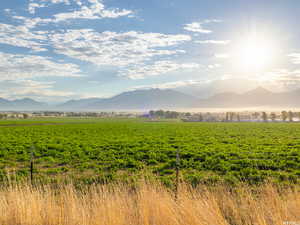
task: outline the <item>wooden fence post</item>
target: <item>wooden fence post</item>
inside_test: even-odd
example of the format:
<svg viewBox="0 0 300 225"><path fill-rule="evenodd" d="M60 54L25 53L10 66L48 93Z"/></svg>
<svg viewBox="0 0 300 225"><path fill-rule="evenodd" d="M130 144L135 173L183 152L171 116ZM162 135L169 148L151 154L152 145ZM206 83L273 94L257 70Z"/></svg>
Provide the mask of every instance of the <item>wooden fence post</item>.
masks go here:
<svg viewBox="0 0 300 225"><path fill-rule="evenodd" d="M33 185L33 181L34 177L33 173L34 165L34 152L35 148L32 144L31 148L31 152L30 163L30 177L31 185Z"/></svg>
<svg viewBox="0 0 300 225"><path fill-rule="evenodd" d="M179 187L179 180L180 164L180 157L179 146L175 146L176 150L177 148L176 153L176 176L175 191L175 199L177 202L178 197Z"/></svg>

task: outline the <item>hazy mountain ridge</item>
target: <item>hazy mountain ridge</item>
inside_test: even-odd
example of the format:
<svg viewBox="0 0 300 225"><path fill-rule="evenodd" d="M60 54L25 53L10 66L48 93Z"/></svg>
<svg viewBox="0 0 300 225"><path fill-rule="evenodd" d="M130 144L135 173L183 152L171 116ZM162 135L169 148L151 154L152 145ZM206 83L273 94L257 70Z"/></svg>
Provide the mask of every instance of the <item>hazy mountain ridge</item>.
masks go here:
<svg viewBox="0 0 300 225"><path fill-rule="evenodd" d="M234 108L257 107L293 107L291 108L300 107L300 89L288 92L275 93L261 87L258 87L242 94L231 92L220 93L204 99L199 98L171 89L156 89L138 90L125 92L110 98L91 98L87 99L71 100L55 106L50 106L46 103L39 102L29 98L25 98L17 100L7 100L3 98L0 98L0 110L4 111L7 110L25 110L29 111L38 110L78 111L114 110L118 111L125 110L138 110L163 109L170 109L170 110L194 108Z"/></svg>
<svg viewBox="0 0 300 225"><path fill-rule="evenodd" d="M0 110L42 110L47 108L49 104L37 101L36 101L30 98L26 98L13 100L9 100L2 98L0 98Z"/></svg>
<svg viewBox="0 0 300 225"><path fill-rule="evenodd" d="M73 108L80 109L84 103L84 107L93 110L101 109L102 110L144 110L164 108L173 108L173 109L185 107L189 107L199 100L195 97L176 91L168 89L150 89L146 90L138 90L126 92L120 94L110 98L102 99L95 99L93 102L88 99L79 100L73 105L74 101L60 105L60 107L67 108L72 105Z"/></svg>
<svg viewBox="0 0 300 225"><path fill-rule="evenodd" d="M175 87L174 90L191 95L197 97L205 99L215 95L217 94L230 92L237 93L241 94L254 89L258 87L259 85L257 81L252 80L242 79L233 78L231 79L217 80L209 82L204 82L200 83L190 84L180 87Z"/></svg>
<svg viewBox="0 0 300 225"><path fill-rule="evenodd" d="M72 100L70 100L64 103L57 105L57 106L58 109L63 108L61 109L67 108L65 109L70 108L80 108L88 106L86 105L91 105L102 100L104 100L105 99L97 98L90 98L86 99Z"/></svg>
<svg viewBox="0 0 300 225"><path fill-rule="evenodd" d="M261 87L248 91L242 94L230 93L231 92L218 94L206 99L200 101L193 107L200 107L198 108L204 107L208 108L212 107L219 108L228 108L251 107L300 107L300 89L293 91L289 92L275 93Z"/></svg>

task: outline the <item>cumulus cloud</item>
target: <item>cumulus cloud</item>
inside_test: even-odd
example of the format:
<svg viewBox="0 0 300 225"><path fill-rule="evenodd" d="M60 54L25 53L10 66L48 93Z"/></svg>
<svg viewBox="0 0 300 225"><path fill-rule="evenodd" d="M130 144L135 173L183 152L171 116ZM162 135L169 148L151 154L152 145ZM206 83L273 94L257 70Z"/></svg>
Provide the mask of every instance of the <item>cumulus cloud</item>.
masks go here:
<svg viewBox="0 0 300 225"><path fill-rule="evenodd" d="M230 40L198 40L196 41L194 42L196 43L203 44L207 44L222 45L226 45L230 43Z"/></svg>
<svg viewBox="0 0 300 225"><path fill-rule="evenodd" d="M133 31L122 33L112 32L108 31L100 33L90 29L84 29L82 30L68 30L63 33L57 33L50 36L50 41L56 53L66 55L72 58L78 59L96 64L97 65L120 66L125 66L149 60L156 56L161 56L172 55L185 52L181 50L171 50L166 48L172 47L187 41L191 41L191 37L187 35L169 35L157 33L145 33Z"/></svg>
<svg viewBox="0 0 300 225"><path fill-rule="evenodd" d="M108 9L101 0L31 0L28 5L28 11L31 15L36 13L36 9L45 7L49 7L53 4L60 4L62 3L66 5L71 5L71 2L73 2L77 5L77 9L71 9L66 12L62 12L52 15L52 17L44 18L37 17L33 17L15 16L17 15L11 16L15 19L23 20L25 26L28 28L34 28L37 26L45 25L51 23L57 23L73 19L97 19L110 18L112 19L126 16L129 17L134 17L134 12L130 10L124 9L112 8Z"/></svg>
<svg viewBox="0 0 300 225"><path fill-rule="evenodd" d="M189 31L193 32L200 33L208 34L213 32L214 31L204 28L204 25L212 23L219 23L223 21L219 20L205 20L201 22L194 22L187 24L185 24L183 29Z"/></svg>
<svg viewBox="0 0 300 225"><path fill-rule="evenodd" d="M47 6L45 4L31 3L29 3L28 8L29 13L31 14L35 14L36 8L41 8Z"/></svg>
<svg viewBox="0 0 300 225"><path fill-rule="evenodd" d="M152 64L142 65L137 65L124 70L120 71L120 75L123 76L127 77L131 79L142 79L146 77L152 76L156 76L180 70L184 70L195 69L200 67L200 65L196 63L178 63L170 61L157 61Z"/></svg>
<svg viewBox="0 0 300 225"><path fill-rule="evenodd" d="M58 13L52 16L54 17L39 21L43 22L50 22L54 23L68 20L73 19L94 19L111 18L115 18L127 16L133 16L133 12L131 10L114 8L113 9L109 9L105 6L101 0L46 0L32 1L28 4L28 10L31 14L35 14L36 8L48 7L52 4L56 4L63 3L70 6L70 1L75 2L79 8L71 11Z"/></svg>
<svg viewBox="0 0 300 225"><path fill-rule="evenodd" d="M78 66L74 64L66 63L58 63L51 61L51 58L33 55L10 54L6 53L0 53L0 80L12 80L29 79L37 77L58 76L68 77L73 76L80 76L80 70Z"/></svg>
<svg viewBox="0 0 300 225"><path fill-rule="evenodd" d="M5 44L11 45L19 47L23 47L32 49L34 51L44 51L46 50L40 42L44 41L48 38L38 32L31 32L27 27L21 26L15 26L13 25L0 23L0 43Z"/></svg>
<svg viewBox="0 0 300 225"><path fill-rule="evenodd" d="M31 14L35 14L36 10L36 9L41 8L47 7L51 4L59 4L64 3L62 4L70 5L70 1L68 0L40 0L36 1L34 0L30 0L29 4L28 5L28 12ZM81 0L77 0L75 1L79 1Z"/></svg>
<svg viewBox="0 0 300 225"><path fill-rule="evenodd" d="M53 19L44 19L39 17L31 18L20 16L13 16L12 18L22 21L24 25L27 29L31 29L36 27L38 25L43 25L53 22Z"/></svg>
<svg viewBox="0 0 300 225"><path fill-rule="evenodd" d="M115 18L132 15L134 13L130 10L122 9L123 10L118 9L114 9L108 10L102 2L98 0L88 0L89 4L90 5L81 5L80 9L71 12L61 13L54 15L55 18L57 22L58 22L71 19L92 19L111 18Z"/></svg>

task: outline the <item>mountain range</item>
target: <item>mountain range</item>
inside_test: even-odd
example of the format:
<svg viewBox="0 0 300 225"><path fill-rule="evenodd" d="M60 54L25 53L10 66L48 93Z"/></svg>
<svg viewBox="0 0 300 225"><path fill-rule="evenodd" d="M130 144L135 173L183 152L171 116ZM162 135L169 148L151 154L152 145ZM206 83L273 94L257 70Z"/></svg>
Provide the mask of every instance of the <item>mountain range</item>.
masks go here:
<svg viewBox="0 0 300 225"><path fill-rule="evenodd" d="M56 107L66 110L71 108L79 110L83 108L94 110L144 110L166 108L174 109L179 108L184 108L191 107L194 103L198 101L198 98L174 90L166 89L150 89L146 90L138 90L127 92L122 93L111 98L96 98L77 100L71 100Z"/></svg>
<svg viewBox="0 0 300 225"><path fill-rule="evenodd" d="M13 100L9 100L2 98L0 98L0 111L12 110L17 111L29 111L45 109L48 107L49 107L47 103L39 102L34 100L30 98L26 98Z"/></svg>
<svg viewBox="0 0 300 225"><path fill-rule="evenodd" d="M54 106L28 98L16 100L9 100L0 98L0 111L29 111L46 110L69 111L143 111L153 109L165 109L174 110L178 109L225 108L247 108L254 107L277 108L296 108L300 107L300 89L288 92L276 93L261 87L256 88L243 93L227 92L219 93L206 98L201 98L177 91L173 89L154 89L136 90L122 93L110 98L92 98L75 100L71 100Z"/></svg>
<svg viewBox="0 0 300 225"><path fill-rule="evenodd" d="M226 92L215 95L206 99L201 100L193 107L206 108L249 108L253 107L276 108L296 108L300 107L300 89L287 92L275 93L261 87L258 87L254 89L246 92L242 94L238 94L233 92Z"/></svg>

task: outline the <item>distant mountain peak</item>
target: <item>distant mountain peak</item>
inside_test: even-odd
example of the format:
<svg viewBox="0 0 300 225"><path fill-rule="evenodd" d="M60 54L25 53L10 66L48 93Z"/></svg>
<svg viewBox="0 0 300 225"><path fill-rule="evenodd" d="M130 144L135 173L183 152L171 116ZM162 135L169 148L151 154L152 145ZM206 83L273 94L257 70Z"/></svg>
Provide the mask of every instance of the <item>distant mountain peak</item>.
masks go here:
<svg viewBox="0 0 300 225"><path fill-rule="evenodd" d="M256 94L260 95L265 94L272 94L272 92L265 88L261 86L258 86L258 87L249 91L245 93L245 95L250 94Z"/></svg>
<svg viewBox="0 0 300 225"><path fill-rule="evenodd" d="M26 98L18 99L14 100L14 102L39 102L37 101L27 97L24 97Z"/></svg>
<svg viewBox="0 0 300 225"><path fill-rule="evenodd" d="M30 98L27 97L27 98L18 99L14 100L8 100L0 98L0 110L38 110L45 109L48 105L45 103L39 102Z"/></svg>

